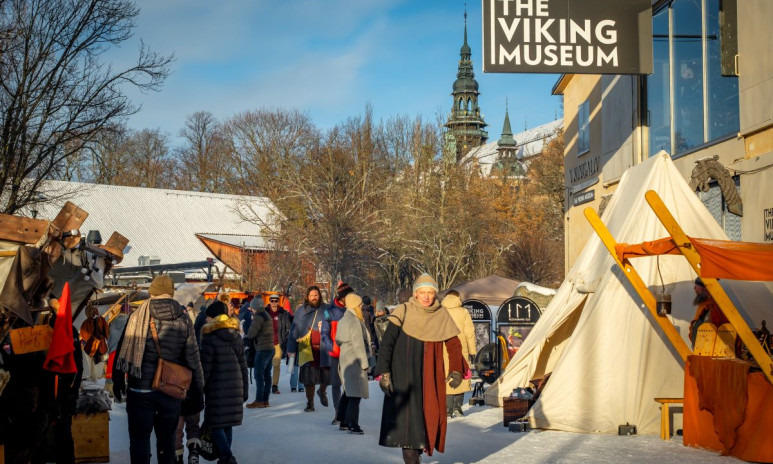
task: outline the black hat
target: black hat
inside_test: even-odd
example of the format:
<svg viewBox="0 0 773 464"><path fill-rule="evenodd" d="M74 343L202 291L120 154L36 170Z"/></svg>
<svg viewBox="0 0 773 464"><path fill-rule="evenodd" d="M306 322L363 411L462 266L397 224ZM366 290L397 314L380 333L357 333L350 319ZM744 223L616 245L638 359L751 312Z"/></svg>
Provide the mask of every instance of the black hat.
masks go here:
<svg viewBox="0 0 773 464"><path fill-rule="evenodd" d="M223 302L216 300L206 308L206 317L214 318L222 314L227 314L227 306Z"/></svg>
<svg viewBox="0 0 773 464"><path fill-rule="evenodd" d="M368 296L366 295L362 297L362 301L364 305L370 305L371 303L371 298Z"/></svg>

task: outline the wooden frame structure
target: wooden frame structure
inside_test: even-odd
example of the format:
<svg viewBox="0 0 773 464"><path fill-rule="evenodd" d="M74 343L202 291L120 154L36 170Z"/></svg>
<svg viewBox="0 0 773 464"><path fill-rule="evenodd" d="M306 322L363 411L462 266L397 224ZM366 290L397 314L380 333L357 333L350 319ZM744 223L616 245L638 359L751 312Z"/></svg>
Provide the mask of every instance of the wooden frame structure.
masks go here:
<svg viewBox="0 0 773 464"><path fill-rule="evenodd" d="M655 191L649 190L645 195L645 199L663 225L681 254L686 258L696 273L700 276L707 290L746 346L752 356L759 365L769 382L773 383L773 363L739 312L715 278L701 276L701 256L676 220ZM631 284L684 362L692 352L677 331L670 319L657 313L655 297L641 278L627 258L620 260L615 249L617 242L593 209L587 207L583 213L615 261Z"/></svg>

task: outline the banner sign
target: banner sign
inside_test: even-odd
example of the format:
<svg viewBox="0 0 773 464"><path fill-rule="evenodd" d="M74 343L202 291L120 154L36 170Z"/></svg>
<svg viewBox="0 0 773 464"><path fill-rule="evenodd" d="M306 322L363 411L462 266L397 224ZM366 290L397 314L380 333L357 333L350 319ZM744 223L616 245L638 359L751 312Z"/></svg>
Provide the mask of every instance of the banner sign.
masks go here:
<svg viewBox="0 0 773 464"><path fill-rule="evenodd" d="M483 71L497 73L566 73L589 74L648 74L652 72L652 23L651 0L482 0L483 36Z"/></svg>
<svg viewBox="0 0 773 464"><path fill-rule="evenodd" d="M502 303L498 311L497 318L497 324L514 325L532 325L536 323L541 315L541 311L535 302L527 298L518 296L511 298Z"/></svg>
<svg viewBox="0 0 773 464"><path fill-rule="evenodd" d="M465 300L462 305L469 313L471 317L474 322L480 321L491 322L491 311L489 307L484 303L478 300L471 299L469 300Z"/></svg>

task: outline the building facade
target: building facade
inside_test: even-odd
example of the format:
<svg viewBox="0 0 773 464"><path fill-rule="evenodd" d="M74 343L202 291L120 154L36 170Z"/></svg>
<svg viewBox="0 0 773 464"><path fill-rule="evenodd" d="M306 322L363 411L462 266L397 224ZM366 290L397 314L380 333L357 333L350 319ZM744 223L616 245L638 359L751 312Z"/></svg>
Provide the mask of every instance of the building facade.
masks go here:
<svg viewBox="0 0 773 464"><path fill-rule="evenodd" d="M554 87L554 94L564 95L566 212L566 267L570 268L593 232L581 212L589 205L601 213L626 169L662 151L669 153L679 170L731 239L773 243L773 71L770 48L773 44L773 2L762 0L682 0L658 1L652 3L653 41L653 73L647 76L613 75L562 75Z"/></svg>

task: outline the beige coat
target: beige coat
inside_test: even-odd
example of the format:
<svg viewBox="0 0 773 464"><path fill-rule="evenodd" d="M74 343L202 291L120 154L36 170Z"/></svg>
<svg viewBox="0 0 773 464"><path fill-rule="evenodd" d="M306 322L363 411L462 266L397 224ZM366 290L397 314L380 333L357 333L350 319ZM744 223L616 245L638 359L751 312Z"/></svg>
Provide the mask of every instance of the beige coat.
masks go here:
<svg viewBox="0 0 773 464"><path fill-rule="evenodd" d="M461 306L461 300L455 296L449 295L443 299L442 304L451 316L460 331L458 337L461 343L463 358L469 364L469 356L477 354L475 331L473 323L470 314L465 308ZM454 389L446 384L446 394L461 394L471 390L471 381L469 380L463 380L460 386ZM448 369L448 354L444 349L444 360L446 368L446 376L449 374Z"/></svg>

